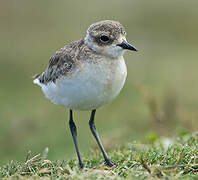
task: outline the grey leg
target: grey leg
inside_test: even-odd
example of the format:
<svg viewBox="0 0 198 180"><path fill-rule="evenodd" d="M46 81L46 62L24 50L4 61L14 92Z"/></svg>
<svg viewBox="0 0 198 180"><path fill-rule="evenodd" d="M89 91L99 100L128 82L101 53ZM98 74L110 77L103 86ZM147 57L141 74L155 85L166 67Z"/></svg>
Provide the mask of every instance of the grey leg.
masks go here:
<svg viewBox="0 0 198 180"><path fill-rule="evenodd" d="M77 140L77 133L76 126L73 120L72 110L70 109L69 121L69 125L70 129L73 139L75 146L76 152L78 157L80 169L81 168L85 167L84 166L82 162L82 161L79 150Z"/></svg>
<svg viewBox="0 0 198 180"><path fill-rule="evenodd" d="M107 156L107 154L104 149L102 144L98 135L98 132L97 132L94 120L96 110L94 110L96 109L92 110L90 119L89 123L90 129L98 144L100 148L103 155L105 164L110 167L114 166L116 164L110 160Z"/></svg>

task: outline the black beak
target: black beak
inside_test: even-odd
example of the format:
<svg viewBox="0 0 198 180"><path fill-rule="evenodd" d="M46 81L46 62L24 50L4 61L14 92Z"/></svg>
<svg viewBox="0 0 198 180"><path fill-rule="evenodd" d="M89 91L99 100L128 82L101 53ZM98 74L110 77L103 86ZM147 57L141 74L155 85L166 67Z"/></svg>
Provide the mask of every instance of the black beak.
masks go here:
<svg viewBox="0 0 198 180"><path fill-rule="evenodd" d="M134 51L138 51L136 48L127 42L125 41L124 40L121 44L117 44L117 46L119 46L123 48L124 49L126 49Z"/></svg>

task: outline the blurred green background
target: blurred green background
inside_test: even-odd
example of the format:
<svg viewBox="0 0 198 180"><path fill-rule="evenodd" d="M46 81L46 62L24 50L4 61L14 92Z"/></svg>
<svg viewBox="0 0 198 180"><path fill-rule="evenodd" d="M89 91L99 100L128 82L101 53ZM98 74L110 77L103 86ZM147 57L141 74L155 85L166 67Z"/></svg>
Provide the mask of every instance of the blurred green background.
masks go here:
<svg viewBox="0 0 198 180"><path fill-rule="evenodd" d="M45 98L40 88L32 83L31 76L44 70L50 57L55 51L71 41L78 40L84 36L89 25L100 20L109 19L120 21L126 28L128 41L139 49L138 53L125 52L125 58L128 69L128 77L124 88L121 93L111 104L99 109L96 115L96 121L98 129L106 149L112 149L134 140L146 142L154 135L159 136L172 136L178 134L183 128L192 131L196 131L198 127L198 85L197 81L198 73L197 69L198 63L198 0L173 0L160 1L154 0L127 0L123 1L107 0L95 1L91 0L83 1L50 0L46 1L7 0L1 1L0 10L0 128L0 164L13 160L23 160L28 150L38 153L49 147L49 159L68 159L75 155L73 143L68 126L68 110L53 104ZM74 116L78 129L79 145L82 153L86 153L97 147L88 126L90 112L76 112Z"/></svg>

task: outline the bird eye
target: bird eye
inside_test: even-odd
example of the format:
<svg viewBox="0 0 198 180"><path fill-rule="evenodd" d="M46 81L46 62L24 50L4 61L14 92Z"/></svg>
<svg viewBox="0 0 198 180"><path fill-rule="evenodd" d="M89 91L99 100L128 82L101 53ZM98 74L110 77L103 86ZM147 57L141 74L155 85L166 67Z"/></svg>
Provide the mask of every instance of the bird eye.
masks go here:
<svg viewBox="0 0 198 180"><path fill-rule="evenodd" d="M106 43L110 40L108 36L104 35L103 34L100 38L100 41L104 43Z"/></svg>

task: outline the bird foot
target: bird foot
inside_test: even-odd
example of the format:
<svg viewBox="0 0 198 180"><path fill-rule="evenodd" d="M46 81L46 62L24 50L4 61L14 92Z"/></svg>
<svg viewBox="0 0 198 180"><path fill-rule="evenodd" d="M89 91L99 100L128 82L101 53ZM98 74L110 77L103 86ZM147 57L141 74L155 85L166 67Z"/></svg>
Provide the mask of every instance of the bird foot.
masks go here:
<svg viewBox="0 0 198 180"><path fill-rule="evenodd" d="M112 161L109 159L107 159L104 161L105 165L110 166L108 167L116 166L116 164Z"/></svg>
<svg viewBox="0 0 198 180"><path fill-rule="evenodd" d="M84 164L83 163L79 163L80 170L81 169L85 168L84 167Z"/></svg>

